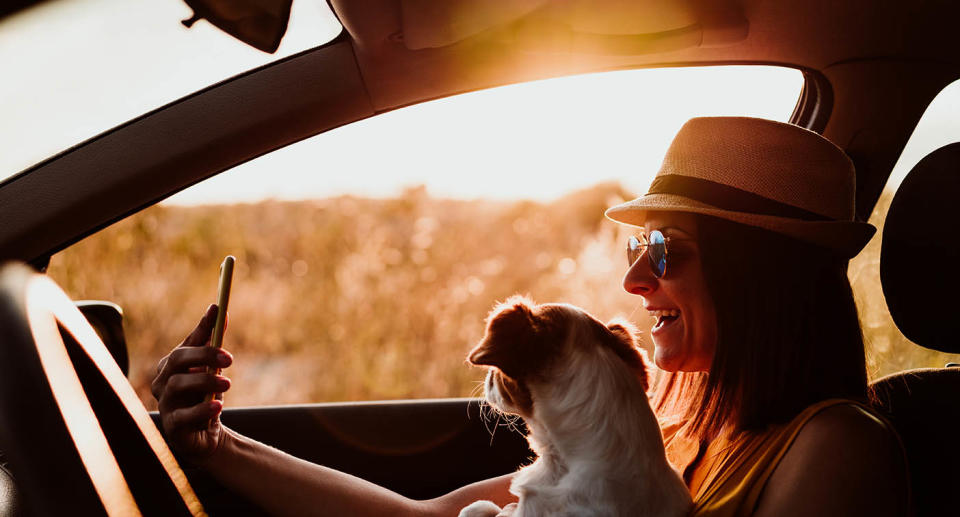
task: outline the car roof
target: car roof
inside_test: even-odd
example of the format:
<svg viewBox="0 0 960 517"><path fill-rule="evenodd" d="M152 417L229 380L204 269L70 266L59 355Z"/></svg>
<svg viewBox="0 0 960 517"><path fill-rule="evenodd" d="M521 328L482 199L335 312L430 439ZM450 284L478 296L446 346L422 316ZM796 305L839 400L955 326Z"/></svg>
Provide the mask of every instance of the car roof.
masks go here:
<svg viewBox="0 0 960 517"><path fill-rule="evenodd" d="M789 66L803 70L807 82L791 121L824 134L847 151L857 167L857 215L866 221L906 141L930 100L960 74L960 57L951 36L960 5L947 1L761 1L621 2L550 2L538 0L495 4L481 0L454 0L439 4L425 0L377 0L363 3L331 0L331 6L345 30L330 43L240 75L169 104L75 146L0 183L0 260L16 258L41 265L55 252L93 232L193 184L257 156L330 129L403 106L478 89L557 76L618 69L739 63Z"/></svg>

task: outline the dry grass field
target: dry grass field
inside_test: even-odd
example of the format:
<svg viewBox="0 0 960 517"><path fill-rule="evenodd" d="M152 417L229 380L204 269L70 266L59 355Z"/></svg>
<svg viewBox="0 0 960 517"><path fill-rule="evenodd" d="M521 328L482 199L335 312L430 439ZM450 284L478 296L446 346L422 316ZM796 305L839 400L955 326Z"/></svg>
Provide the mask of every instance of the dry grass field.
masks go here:
<svg viewBox="0 0 960 517"><path fill-rule="evenodd" d="M232 406L330 401L467 396L475 392L483 372L464 363L465 354L482 335L484 317L495 302L515 293L527 293L538 301L565 301L583 306L602 319L626 315L642 329L651 325L638 299L622 292L619 281L626 263L621 249L627 230L603 219L603 208L632 196L616 185L602 184L549 203L529 202L459 201L430 198L423 189L411 189L395 199L365 199L346 196L313 201L189 207L155 206L114 225L54 256L48 272L75 299L107 299L123 306L131 362L130 379L148 408L156 408L148 389L157 361L185 336L215 297L218 265L226 253L238 258L224 346L235 354L236 364L225 372L235 382L226 400ZM941 366L951 358L922 349L903 339L889 319L878 284L879 237L850 266L868 342L871 373L874 378L909 367Z"/></svg>

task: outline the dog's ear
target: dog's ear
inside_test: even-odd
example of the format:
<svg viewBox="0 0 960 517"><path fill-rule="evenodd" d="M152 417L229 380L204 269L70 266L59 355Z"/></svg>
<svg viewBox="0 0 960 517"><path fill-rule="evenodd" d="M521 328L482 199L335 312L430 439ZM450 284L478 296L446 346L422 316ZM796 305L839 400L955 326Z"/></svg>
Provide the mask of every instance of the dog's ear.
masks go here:
<svg viewBox="0 0 960 517"><path fill-rule="evenodd" d="M631 323L625 320L616 319L607 323L607 329L613 334L632 347L635 345L636 341L635 336L637 331Z"/></svg>
<svg viewBox="0 0 960 517"><path fill-rule="evenodd" d="M646 352L638 346L636 338L637 330L631 323L625 320L613 320L606 325L607 329L612 337L608 342L615 353L629 365L636 373L645 391L649 388Z"/></svg>
<svg viewBox="0 0 960 517"><path fill-rule="evenodd" d="M526 350L530 347L524 346L537 340L537 317L535 313L535 304L526 297L514 296L495 307L487 319L485 336L468 355L470 364L496 367L509 376L516 377L522 374L524 370Z"/></svg>

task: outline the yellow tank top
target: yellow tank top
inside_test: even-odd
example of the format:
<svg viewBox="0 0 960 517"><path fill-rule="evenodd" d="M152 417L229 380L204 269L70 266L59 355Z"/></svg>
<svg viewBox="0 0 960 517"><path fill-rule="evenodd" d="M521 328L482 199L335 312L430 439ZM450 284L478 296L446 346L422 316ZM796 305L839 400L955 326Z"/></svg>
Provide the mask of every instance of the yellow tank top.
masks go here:
<svg viewBox="0 0 960 517"><path fill-rule="evenodd" d="M788 423L772 427L760 433L743 433L731 439L718 438L707 445L688 480L688 484L694 500L694 507L690 515L697 517L727 517L752 515L766 482L804 425L815 415L826 408L843 404L855 405L887 423L871 409L857 402L844 399L832 399L817 403L807 408ZM684 421L665 421L661 423L668 460L681 472L696 461L701 451L699 443L680 434Z"/></svg>

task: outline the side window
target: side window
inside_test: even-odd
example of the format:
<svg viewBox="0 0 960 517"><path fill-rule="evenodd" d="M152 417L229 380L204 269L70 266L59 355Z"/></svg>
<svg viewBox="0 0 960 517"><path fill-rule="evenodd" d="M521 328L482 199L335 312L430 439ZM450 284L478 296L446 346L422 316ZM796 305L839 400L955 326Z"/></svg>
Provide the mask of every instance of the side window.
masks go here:
<svg viewBox="0 0 960 517"><path fill-rule="evenodd" d="M960 141L960 80L947 86L929 105L906 145L872 214L869 222L878 228L878 233L861 254L851 261L849 273L860 311L868 353L868 362L871 378L877 378L906 369L926 367L942 367L948 362L960 363L960 355L948 354L923 348L909 341L900 331L890 316L880 284L879 266L883 224L891 202L902 180L921 159L931 152L947 144Z"/></svg>
<svg viewBox="0 0 960 517"><path fill-rule="evenodd" d="M148 407L156 407L148 391L157 360L186 335L215 296L218 264L227 253L238 257L224 345L235 354L229 403L243 405L405 398L470 396L478 387L484 373L465 364L466 353L482 336L484 318L495 302L520 292L540 302L563 301L580 304L604 320L622 314L649 328L640 300L622 291L624 231L602 217L606 207L645 192L673 135L689 117L708 115L742 115L788 120L799 97L803 74L792 69L744 66L622 71L542 81L476 92L405 108L342 127L236 167L106 229L53 257L49 272L75 298L112 300L125 308L132 381Z"/></svg>

